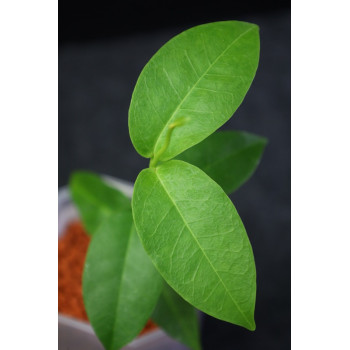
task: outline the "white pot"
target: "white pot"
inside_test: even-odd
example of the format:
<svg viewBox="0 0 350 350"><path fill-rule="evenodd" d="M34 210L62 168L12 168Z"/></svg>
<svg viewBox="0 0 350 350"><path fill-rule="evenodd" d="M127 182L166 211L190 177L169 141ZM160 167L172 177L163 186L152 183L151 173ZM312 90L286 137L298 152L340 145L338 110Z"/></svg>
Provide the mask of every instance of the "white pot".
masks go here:
<svg viewBox="0 0 350 350"><path fill-rule="evenodd" d="M93 329L89 323L66 316L58 313L58 350L65 350L69 349L76 350L103 350L104 348L96 336ZM147 333L138 337L122 350L130 350L134 349L145 350L184 350L188 348L171 338L163 331L159 329ZM58 237L62 236L68 224L80 218L77 210L71 200L68 188L64 187L59 189L58 194ZM120 190L127 196L131 198L133 190L133 185L128 182L106 176L103 178L112 186Z"/></svg>

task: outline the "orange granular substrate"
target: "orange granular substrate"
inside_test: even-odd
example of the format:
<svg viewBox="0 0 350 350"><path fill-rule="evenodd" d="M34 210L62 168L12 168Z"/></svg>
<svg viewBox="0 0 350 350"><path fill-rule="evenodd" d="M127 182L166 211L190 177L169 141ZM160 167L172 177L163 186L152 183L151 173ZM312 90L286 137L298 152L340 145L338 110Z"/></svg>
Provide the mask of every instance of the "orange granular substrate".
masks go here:
<svg viewBox="0 0 350 350"><path fill-rule="evenodd" d="M58 312L81 320L88 321L87 315L84 306L82 294L82 277L85 259L88 247L91 238L86 234L82 225L80 222L71 223L62 237L58 241ZM149 332L157 327L150 319L141 333L142 334Z"/></svg>

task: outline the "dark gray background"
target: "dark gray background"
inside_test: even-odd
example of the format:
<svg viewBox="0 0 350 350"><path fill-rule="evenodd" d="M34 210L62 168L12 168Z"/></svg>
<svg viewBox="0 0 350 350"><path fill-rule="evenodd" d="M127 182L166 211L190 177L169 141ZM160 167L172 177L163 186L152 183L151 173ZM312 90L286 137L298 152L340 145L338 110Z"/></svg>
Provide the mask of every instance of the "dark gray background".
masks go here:
<svg viewBox="0 0 350 350"><path fill-rule="evenodd" d="M231 197L244 222L253 247L256 260L258 283L256 310L256 331L252 333L236 326L205 316L202 328L203 349L290 349L290 15L289 11L279 11L271 13L241 14L238 19L254 22L260 26L261 46L261 59L256 77L243 103L231 120L224 125L222 129L235 129L253 132L268 137L269 143L258 170L250 180ZM86 169L132 181L143 168L148 166L148 161L140 157L133 148L128 133L128 109L133 88L143 67L157 49L172 37L193 25L186 23L161 29L96 40L62 40L59 49L59 186L66 185L71 172L77 169Z"/></svg>

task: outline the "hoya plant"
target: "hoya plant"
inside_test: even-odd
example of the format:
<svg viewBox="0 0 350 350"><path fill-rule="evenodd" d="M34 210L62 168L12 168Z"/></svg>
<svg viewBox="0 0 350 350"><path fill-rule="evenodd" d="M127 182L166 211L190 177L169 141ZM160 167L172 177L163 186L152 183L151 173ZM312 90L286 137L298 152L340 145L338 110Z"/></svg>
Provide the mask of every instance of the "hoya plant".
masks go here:
<svg viewBox="0 0 350 350"><path fill-rule="evenodd" d="M136 151L142 156L150 159L149 166L138 174L131 200L110 185L98 175L87 172L77 172L72 175L70 183L71 195L80 212L86 230L92 237L86 259L83 278L83 296L88 317L98 337L106 349L120 349L138 335L149 318L171 336L195 350L200 349L198 318L198 310L224 321L255 331L254 315L256 292L256 271L252 248L244 226L236 209L228 196L245 182L256 169L266 144L266 139L249 133L237 131L216 131L232 116L243 100L255 76L259 58L259 31L257 25L235 21L225 21L196 26L171 39L154 55L141 72L132 96L129 112L129 133Z"/></svg>

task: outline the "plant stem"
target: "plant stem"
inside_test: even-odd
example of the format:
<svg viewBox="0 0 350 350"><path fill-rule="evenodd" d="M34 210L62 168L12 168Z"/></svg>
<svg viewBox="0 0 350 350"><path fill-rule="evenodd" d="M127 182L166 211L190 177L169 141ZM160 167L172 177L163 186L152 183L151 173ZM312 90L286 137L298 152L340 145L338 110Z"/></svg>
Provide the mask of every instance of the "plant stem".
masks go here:
<svg viewBox="0 0 350 350"><path fill-rule="evenodd" d="M177 127L185 124L187 120L187 118L179 118L168 126L167 134L166 135L164 145L160 148L158 152L154 154L150 161L150 167L156 167L157 163L158 163L159 159L162 155L167 149L170 143L171 138L173 130Z"/></svg>

